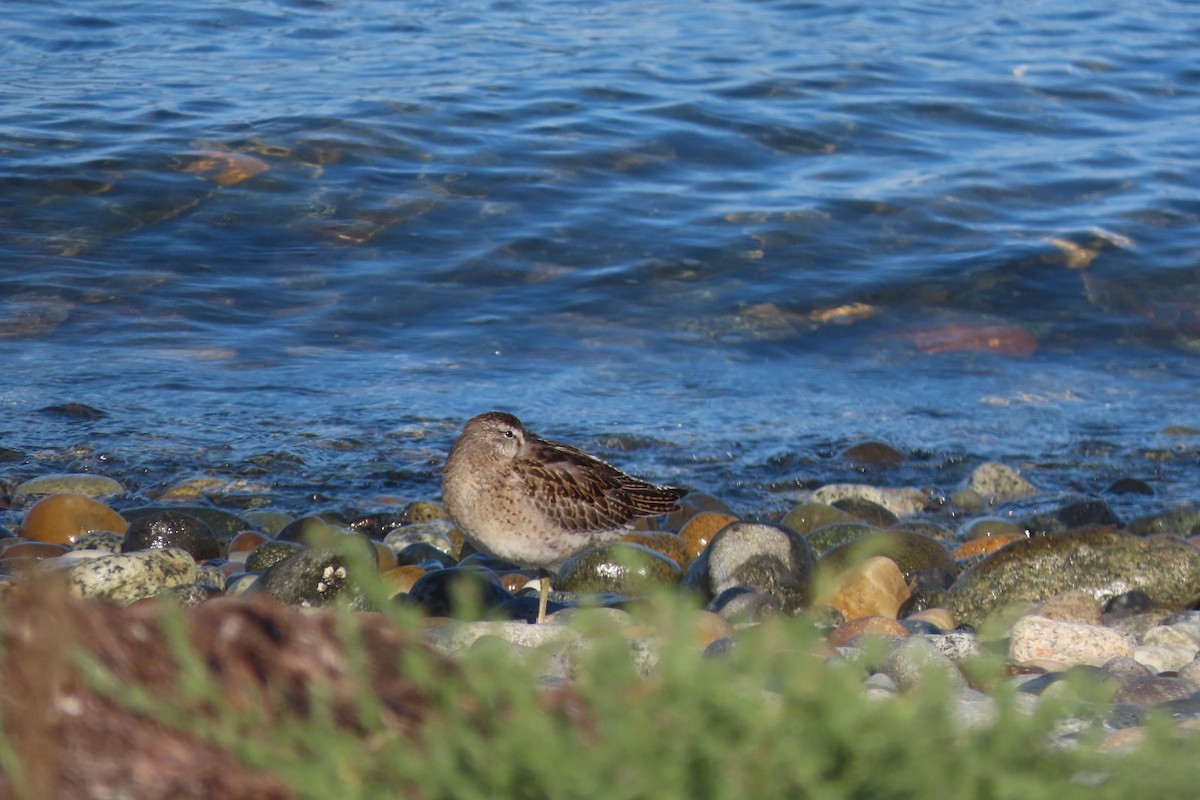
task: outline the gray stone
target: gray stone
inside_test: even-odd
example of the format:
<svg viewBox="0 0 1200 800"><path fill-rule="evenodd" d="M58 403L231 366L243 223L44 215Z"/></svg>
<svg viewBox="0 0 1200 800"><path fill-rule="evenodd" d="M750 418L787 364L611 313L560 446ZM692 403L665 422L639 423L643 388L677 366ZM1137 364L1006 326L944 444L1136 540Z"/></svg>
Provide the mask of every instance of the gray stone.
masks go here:
<svg viewBox="0 0 1200 800"><path fill-rule="evenodd" d="M969 481L969 488L996 503L1008 502L1037 494L1039 489L1021 476L1012 468L999 463L989 462L981 465L974 470Z"/></svg>
<svg viewBox="0 0 1200 800"><path fill-rule="evenodd" d="M448 519L434 518L404 525L393 529L383 538L383 544L396 554L413 543L422 543L430 545L445 554L454 555L454 548L452 534L454 526Z"/></svg>
<svg viewBox="0 0 1200 800"><path fill-rule="evenodd" d="M305 607L323 607L346 601L353 610L371 610L371 604L359 585L351 578L354 567L353 560L344 553L331 550L307 548L274 564L265 571L251 589L252 593L261 593L287 604Z"/></svg>
<svg viewBox="0 0 1200 800"><path fill-rule="evenodd" d="M96 598L116 603L127 604L143 598L152 597L172 587L195 583L197 572L196 561L185 551L173 548L163 548L75 561L65 567L73 592L79 596Z"/></svg>
<svg viewBox="0 0 1200 800"><path fill-rule="evenodd" d="M891 677L902 691L914 688L922 684L932 674L944 679L952 686L959 687L966 685L965 678L951 659L941 652L924 637L907 637L897 641L890 653L881 671Z"/></svg>
<svg viewBox="0 0 1200 800"><path fill-rule="evenodd" d="M817 489L810 498L811 502L830 504L846 499L865 500L883 507L900 518L911 517L923 511L929 502L927 494L922 490L910 488L877 487L863 484L830 484Z"/></svg>
<svg viewBox="0 0 1200 800"><path fill-rule="evenodd" d="M977 626L990 615L1009 605L1043 601L1056 594L1073 589L1086 590L1101 603L1135 588L1145 591L1157 604L1176 608L1192 600L1200 584L1200 549L1177 537L1163 536L1139 538L1104 529L1085 529L1016 541L987 557L958 578L949 591L948 602L956 621Z"/></svg>
<svg viewBox="0 0 1200 800"><path fill-rule="evenodd" d="M738 521L725 526L713 539L698 558L694 560L687 571L685 583L688 588L701 594L707 602L729 588L742 586L770 595L787 614L794 614L806 608L811 598L814 567L812 551L804 537L785 527L769 523Z"/></svg>
<svg viewBox="0 0 1200 800"><path fill-rule="evenodd" d="M269 540L259 545L246 556L244 564L245 568L248 572L262 572L282 560L306 549L304 545L297 542L274 540Z"/></svg>

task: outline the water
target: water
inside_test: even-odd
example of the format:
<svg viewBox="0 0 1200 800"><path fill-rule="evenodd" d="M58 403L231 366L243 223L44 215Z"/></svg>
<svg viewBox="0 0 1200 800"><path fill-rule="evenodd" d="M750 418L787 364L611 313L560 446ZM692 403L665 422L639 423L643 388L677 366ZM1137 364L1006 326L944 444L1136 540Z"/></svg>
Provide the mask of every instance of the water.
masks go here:
<svg viewBox="0 0 1200 800"><path fill-rule="evenodd" d="M861 439L883 439L911 455L903 470L866 480L952 489L981 459L1005 459L1051 490L1097 492L1121 474L1149 479L1160 503L1190 497L1197 475L1194 400L1200 328L1198 6L1189 2L809 2L469 2L457 3L96 0L90 3L7 0L0 24L0 445L11 449L8 480L75 468L110 473L144 496L193 475L222 475L294 512L437 496L439 462L465 418L492 407L518 412L534 430L586 446L639 473L716 494L745 512L780 509L803 486L863 477L836 455ZM72 401L104 411L95 421L42 411Z"/></svg>

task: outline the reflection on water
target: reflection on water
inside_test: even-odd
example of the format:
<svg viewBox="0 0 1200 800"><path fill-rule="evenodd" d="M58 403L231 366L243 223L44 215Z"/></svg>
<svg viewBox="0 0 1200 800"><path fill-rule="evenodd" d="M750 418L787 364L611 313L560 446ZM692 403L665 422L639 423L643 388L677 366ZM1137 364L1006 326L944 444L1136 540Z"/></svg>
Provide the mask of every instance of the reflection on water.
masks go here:
<svg viewBox="0 0 1200 800"><path fill-rule="evenodd" d="M1143 473L1190 468L1189 439L1165 436L1163 426L1190 424L1197 338L1196 66L1189 54L1200 30L1200 9L1190 3L1152 0L1132 8L1047 3L859 5L838 2L574 3L213 2L185 8L151 1L76 3L19 1L6 7L0 112L0 340L5 366L5 444L24 454L81 441L109 452L59 456L140 482L231 468L265 452L301 453L304 467L275 464L300 493L318 484L364 497L383 490L436 495L436 463L461 420L491 406L517 411L548 433L577 440L622 432L652 443L622 462L752 505L789 485L838 477L826 456L865 436L925 454L902 479L945 485L959 478L955 463L988 456L1062 463L1064 489L1094 489L1080 443L1105 438L1111 469ZM86 428L37 411L64 400L88 403L109 413Z"/></svg>

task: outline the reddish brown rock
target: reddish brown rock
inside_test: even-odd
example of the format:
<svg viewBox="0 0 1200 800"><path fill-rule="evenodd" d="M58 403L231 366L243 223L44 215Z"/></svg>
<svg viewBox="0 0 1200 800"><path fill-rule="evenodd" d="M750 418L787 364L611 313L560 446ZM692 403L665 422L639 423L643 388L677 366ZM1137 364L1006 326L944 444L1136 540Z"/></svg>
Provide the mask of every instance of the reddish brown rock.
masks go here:
<svg viewBox="0 0 1200 800"><path fill-rule="evenodd" d="M693 558L684 540L678 534L662 531L639 531L623 535L620 540L637 544L647 547L673 560L682 567L686 568Z"/></svg>
<svg viewBox="0 0 1200 800"><path fill-rule="evenodd" d="M699 556L707 546L714 535L726 525L737 520L737 517L731 514L711 511L703 511L692 516L679 532L679 537L683 542L687 550L689 561Z"/></svg>
<svg viewBox="0 0 1200 800"><path fill-rule="evenodd" d="M1020 534L1001 534L993 536L984 536L967 541L957 547L953 553L953 558L960 561L977 556L991 554L1011 542L1028 538L1021 532Z"/></svg>
<svg viewBox="0 0 1200 800"><path fill-rule="evenodd" d="M909 631L895 619L878 616L862 616L845 622L832 632L827 640L832 647L841 647L864 635L873 635L903 637L909 636Z"/></svg>

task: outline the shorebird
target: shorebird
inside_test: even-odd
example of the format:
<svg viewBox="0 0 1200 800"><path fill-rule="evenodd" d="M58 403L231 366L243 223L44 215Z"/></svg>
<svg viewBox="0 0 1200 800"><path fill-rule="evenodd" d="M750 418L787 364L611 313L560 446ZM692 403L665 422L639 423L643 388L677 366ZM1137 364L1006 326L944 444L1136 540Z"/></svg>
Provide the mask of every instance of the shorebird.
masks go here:
<svg viewBox="0 0 1200 800"><path fill-rule="evenodd" d="M550 585L548 570L591 545L618 537L629 529L634 518L656 516L678 510L677 502L687 490L649 483L630 476L603 461L569 445L543 439L524 428L517 416L493 410L470 419L448 454L442 482L443 499L451 519L467 541L478 550L496 558L540 570L538 623L544 622Z"/></svg>

